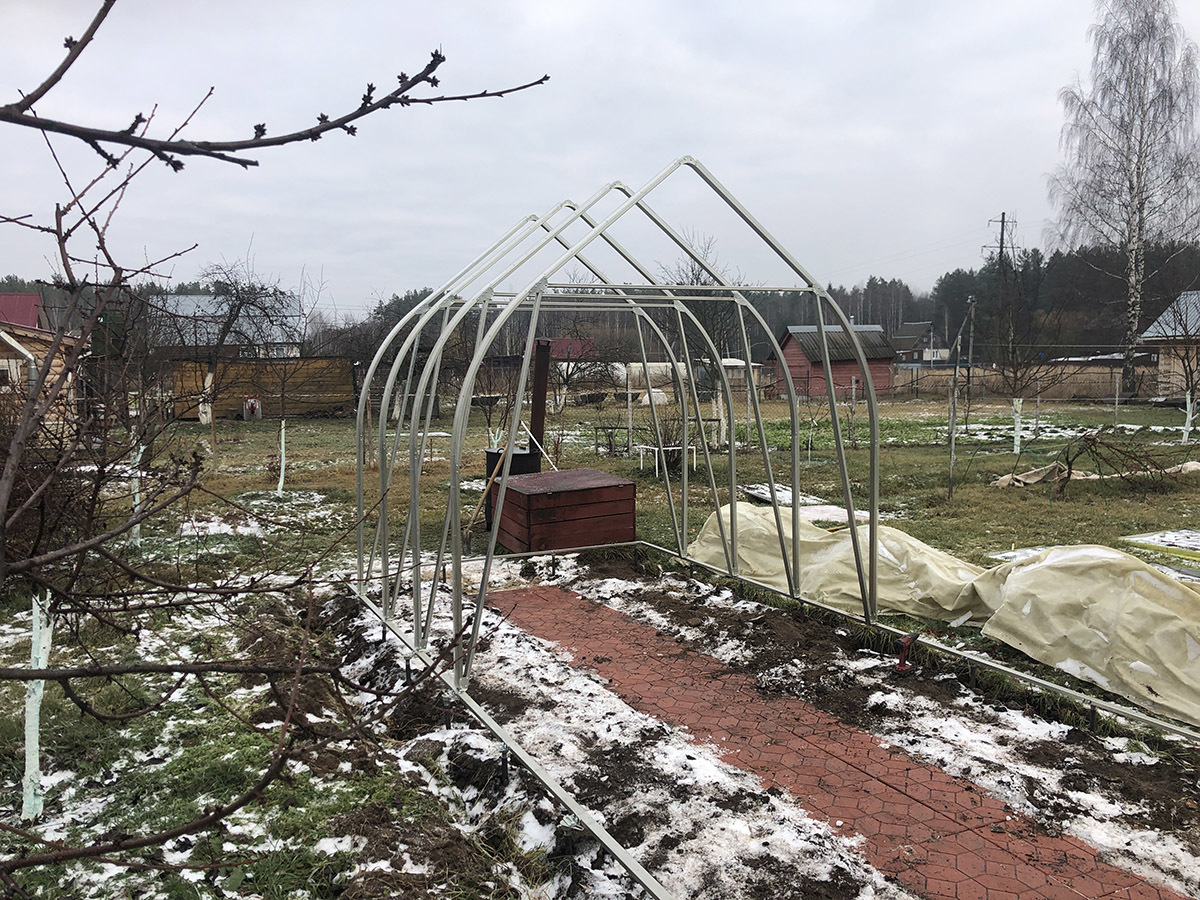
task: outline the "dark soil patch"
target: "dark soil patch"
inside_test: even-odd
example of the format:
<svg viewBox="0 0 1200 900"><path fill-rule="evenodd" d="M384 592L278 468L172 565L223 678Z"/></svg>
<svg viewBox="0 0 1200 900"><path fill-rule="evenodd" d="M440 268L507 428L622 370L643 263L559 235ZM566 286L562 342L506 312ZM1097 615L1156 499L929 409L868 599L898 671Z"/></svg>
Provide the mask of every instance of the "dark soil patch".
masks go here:
<svg viewBox="0 0 1200 900"><path fill-rule="evenodd" d="M769 856L743 860L743 864L755 873L746 885L744 896L753 900L840 900L854 900L862 895L862 887L849 873L839 869L833 869L829 881L819 881L794 872L785 880L780 879Z"/></svg>
<svg viewBox="0 0 1200 900"><path fill-rule="evenodd" d="M715 645L733 636L751 651L748 660L730 665L731 670L758 676L759 686L766 693L784 693L797 696L850 724L866 727L879 716L867 707L867 698L878 687L863 687L845 663L860 654L861 645L848 630L836 627L802 607L783 609L765 607L748 620L743 612L706 603L705 598L651 589L637 593L636 597L680 628L699 629L704 635L697 650L707 643ZM936 670L916 666L906 674L895 673L894 678L904 689L943 704L960 695L961 687L956 679L935 679ZM637 580L642 577L627 559L606 559L600 572L589 571L588 575Z"/></svg>
<svg viewBox="0 0 1200 900"><path fill-rule="evenodd" d="M348 882L340 896L344 900L382 900L394 898L425 898L444 897L450 887L462 891L464 896L515 897L513 892L491 893L498 882L490 865L477 846L458 829L436 819L423 819L418 828L397 808L381 803L369 803L356 812L338 816L330 821L331 833L366 838L366 843L358 855L358 864L387 859L392 865L391 870L364 871ZM421 874L405 871L405 852L413 862L430 870Z"/></svg>
<svg viewBox="0 0 1200 900"><path fill-rule="evenodd" d="M404 703L398 704L387 720L388 736L397 740L411 740L431 731L446 727L454 717L453 707L443 692L427 682L413 690Z"/></svg>
<svg viewBox="0 0 1200 900"><path fill-rule="evenodd" d="M529 709L551 709L554 705L548 698L535 703L529 697L500 685L492 685L478 679L471 685L470 696L484 706L500 724L505 724L518 718Z"/></svg>
<svg viewBox="0 0 1200 900"><path fill-rule="evenodd" d="M1168 832L1197 829L1200 825L1200 788L1194 767L1163 758L1153 765L1140 765L1114 761L1109 750L1089 736L1089 741L1043 741L1022 749L1022 756L1031 763L1059 769L1064 773L1060 783L1064 789L1085 792L1101 791L1119 796L1140 810L1129 815L1128 819L1145 827ZM1074 733L1087 734L1074 729Z"/></svg>
<svg viewBox="0 0 1200 900"><path fill-rule="evenodd" d="M450 752L447 770L451 782L461 789L470 786L476 787L483 796L493 796L502 793L509 780L509 770L507 757L481 757L475 751Z"/></svg>
<svg viewBox="0 0 1200 900"><path fill-rule="evenodd" d="M640 847L646 840L647 833L670 822L670 815L664 810L637 809L625 812L619 811L622 803L650 789L660 789L676 799L686 799L688 790L646 761L653 757L659 736L647 733L637 741L622 745L593 750L573 778L575 795L582 804L591 808L614 810L607 830L626 848Z"/></svg>

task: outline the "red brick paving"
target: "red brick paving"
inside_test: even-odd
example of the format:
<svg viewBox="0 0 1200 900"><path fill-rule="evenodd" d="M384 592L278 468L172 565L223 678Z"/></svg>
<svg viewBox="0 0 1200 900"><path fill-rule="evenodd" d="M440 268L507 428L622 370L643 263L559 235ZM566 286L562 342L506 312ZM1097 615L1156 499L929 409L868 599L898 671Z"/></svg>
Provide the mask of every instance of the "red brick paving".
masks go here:
<svg viewBox="0 0 1200 900"><path fill-rule="evenodd" d="M571 652L575 666L594 671L609 681L609 688L633 707L672 725L686 727L701 741L715 743L726 761L757 775L766 786L789 790L810 813L823 817L841 834L863 836L863 855L874 866L920 896L953 900L1022 900L1036 897L1057 900L1183 900L1177 893L1098 860L1094 849L1070 837L1050 835L978 786L920 762L796 698L764 695L750 676L733 672L718 660L690 650L625 615L555 586L490 593L488 604L518 626Z"/></svg>

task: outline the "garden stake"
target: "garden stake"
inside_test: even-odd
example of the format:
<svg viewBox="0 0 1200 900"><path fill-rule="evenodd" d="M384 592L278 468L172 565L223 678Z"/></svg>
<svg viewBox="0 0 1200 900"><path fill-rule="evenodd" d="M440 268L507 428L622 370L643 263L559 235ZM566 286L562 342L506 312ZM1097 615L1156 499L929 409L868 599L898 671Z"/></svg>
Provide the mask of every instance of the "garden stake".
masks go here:
<svg viewBox="0 0 1200 900"><path fill-rule="evenodd" d="M914 632L906 634L899 639L900 651L897 663L894 667L894 671L901 674L907 674L913 666L906 660L919 637L920 632Z"/></svg>

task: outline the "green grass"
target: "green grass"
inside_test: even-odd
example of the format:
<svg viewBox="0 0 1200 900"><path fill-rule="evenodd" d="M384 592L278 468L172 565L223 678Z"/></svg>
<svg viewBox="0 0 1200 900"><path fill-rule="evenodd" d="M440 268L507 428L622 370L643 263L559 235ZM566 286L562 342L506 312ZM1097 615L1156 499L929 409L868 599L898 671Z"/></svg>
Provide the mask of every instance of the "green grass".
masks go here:
<svg viewBox="0 0 1200 900"><path fill-rule="evenodd" d="M1045 464L1058 456L1067 438L1028 440L1019 458L1011 452L1011 435L1002 434L981 442L959 437L954 501L947 502L948 458L945 403L898 401L881 403L881 508L900 519L891 523L949 552L979 563L987 553L1027 545L1090 542L1113 544L1123 534L1187 525L1189 505L1200 498L1200 484L1190 477L1163 483L1074 483L1063 498L1042 487L1004 491L988 487L996 476ZM324 521L303 521L289 543L274 535L271 545L289 557L301 557L333 539L354 521L354 424L344 420L312 420L289 428L288 491L321 490L338 513ZM640 471L636 460L593 453L592 424L622 424L625 410L568 409L547 419L547 441L558 432L566 436L555 461L561 467L594 466L635 480L638 488L638 535L661 544L674 545L667 491L649 466ZM205 488L236 500L274 489L274 478L261 463L274 450L277 422L220 424L219 470L207 478ZM841 483L834 457L827 406L810 403L800 408L802 449L799 489L841 503ZM427 460L420 483L422 544L430 549L440 542L449 484L449 463ZM765 426L775 480L790 482L791 428L782 402L764 403ZM1112 408L1101 405L1044 403L1041 418L1044 427L1099 427L1112 423ZM858 504L865 505L867 474L865 405L860 404L855 430L859 448L849 450L849 468ZM1142 426L1179 426L1181 417L1176 410L1134 406L1120 408L1121 423ZM463 478L482 478L485 437L482 417L473 417L462 467ZM698 527L714 506L704 471L691 475L689 530ZM742 485L766 479L759 448L739 451L737 481ZM971 423L1011 428L1011 414L1006 403L975 404ZM228 566L255 564L254 546L217 545L213 558ZM408 472L397 471L397 495L389 506L393 528L402 527L407 514ZM728 502L728 471L723 453L716 455L713 468L720 503ZM1122 436L1132 446L1164 441L1164 434L1146 431ZM377 472L367 472L367 507L377 500ZM464 518L470 515L480 495L464 491ZM207 438L207 429L183 425L194 439ZM638 408L634 423L650 426L648 410ZM809 419L815 419L810 463L807 444ZM1032 427L1034 412L1027 403L1023 423ZM1165 447L1182 461L1190 451ZM444 456L449 442L438 439L437 453ZM843 436L851 434L842 404ZM443 431L451 424L445 417L433 427ZM678 474L671 487L678 505ZM203 509L211 502L201 497L194 504Z"/></svg>

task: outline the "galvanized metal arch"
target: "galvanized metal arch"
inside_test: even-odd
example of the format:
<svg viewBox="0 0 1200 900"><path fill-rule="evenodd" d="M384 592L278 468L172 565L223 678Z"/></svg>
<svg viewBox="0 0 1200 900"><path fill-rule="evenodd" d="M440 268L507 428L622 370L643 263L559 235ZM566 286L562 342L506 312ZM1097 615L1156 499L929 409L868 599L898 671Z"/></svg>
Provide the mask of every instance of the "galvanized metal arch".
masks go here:
<svg viewBox="0 0 1200 900"><path fill-rule="evenodd" d="M871 515L868 553L862 554L856 526L851 529L866 619L875 617L877 533L878 430L874 391L865 357L851 324L829 295L698 161L687 156L671 163L637 192L616 181L607 185L580 207L565 200L541 216L522 219L464 269L402 319L384 341L368 369L359 403L359 590L374 571L374 552L379 551L385 610L391 610L403 587L398 580L390 591L388 501L399 452L399 428L385 459L387 415L402 366L408 365L398 421L408 419L410 496L401 571L412 570L413 632L419 646L424 646L428 618L422 604L419 480L442 356L448 341L473 310L480 314L475 354L461 388L451 437L449 501L437 561L443 560L448 542L456 577L453 595L461 603L461 536L455 537L455 520L461 501L459 475L470 397L483 355L512 316L528 302L534 285L540 285L535 302L540 309L547 280L572 260L585 265L610 291L600 296L616 300L634 312L639 335L644 322L653 330L670 358L672 375L683 408L682 427L686 435L691 409L702 431L704 421L697 394L687 326L715 359L721 354L693 312L682 302L680 291L707 287L664 285L607 231L632 209L637 208L716 282L736 306L738 334L744 355L749 355L748 313L779 360L783 358L780 345L763 318L736 285L729 284L687 241L644 201L655 188L681 167L691 168L805 284L799 289L813 294L821 327L822 360L843 486L843 499L853 524L854 503L841 441L825 331L825 305L846 332L863 380L871 429ZM362 486L366 441L363 426L371 383L382 360L404 334L385 382L378 433L380 460L378 520L373 548L368 555L362 535L366 518ZM553 241L565 251L528 286L502 303L485 336L483 332L496 289ZM584 249L599 236L646 281L643 286L615 284L582 254ZM675 312L689 388L683 387L680 363L663 331L646 310L653 305L630 298L630 289L660 295ZM728 535L720 528L730 574L737 574L736 441L731 441L729 456L731 517ZM794 521L789 549L775 496L775 519L791 595L799 591L799 526ZM799 427L795 386L786 365L781 368L792 433L792 482L799 482ZM689 494L686 468L681 477L681 519L676 510L668 474L665 483L678 552L684 552ZM415 371L421 332L441 312L442 329L419 376ZM757 394L750 401L765 470L774 496L774 476ZM457 296L458 288L493 272L501 259L522 248L526 252L489 279L487 286L466 301ZM627 199L599 223L586 212L612 190L622 193ZM723 366L717 367L731 432L736 428L731 387ZM583 237L570 244L562 233L575 220L590 228ZM718 498L707 441L702 441L713 500ZM650 406L657 446L664 443L655 405ZM496 539L491 534L483 568L488 573ZM644 337L640 338L643 372L649 382ZM506 490L508 463L499 479L499 491ZM553 217L564 210L572 211L564 220L552 224ZM510 427L510 443L515 443L516 420ZM542 237L525 247L540 229ZM527 364L519 375L527 381Z"/></svg>
<svg viewBox="0 0 1200 900"><path fill-rule="evenodd" d="M684 156L668 165L637 191L613 181L580 207L565 200L544 214L521 219L479 256L402 318L382 342L363 379L357 415L358 592L415 655L425 659L437 579L447 552L451 558L450 599L455 639L453 673L446 673L446 683L504 742L512 739L476 706L467 693L491 566L496 554L499 518L492 523L468 633L464 595L461 475L473 393L484 355L519 311L530 315L516 392L518 407L509 424L496 488L502 505L507 486L539 317L544 309L574 308L623 309L634 318L644 379L651 386L644 325L659 341L668 359L680 406L684 457L677 510L668 467L661 467L677 553L685 557L689 514L688 429L692 414L700 431L713 507L719 508L720 500L698 392L693 343L717 361L723 356L685 298L695 294L734 304L741 347L748 364L751 345L748 324L759 329L781 363L783 350L761 314L644 201L660 184L681 168L691 168L805 284L785 289L812 293L821 327L822 362L864 608L864 619L874 619L878 515L878 423L873 386L864 353L849 321L829 295L698 161ZM463 375L450 432L450 483L428 606L424 601L420 492L421 464L428 444L433 402L440 386L442 362L449 340L466 326L473 311L478 313L471 359ZM824 328L826 304L847 335L866 390L871 437L871 510L866 560L859 542ZM716 285L664 285L608 231L636 208L703 269ZM800 596L799 523L794 515L789 554L760 404L755 390L747 403L747 444L751 439L749 419L752 412L773 501L775 524L791 597ZM729 528L717 517L728 573L737 577L737 428L732 386L724 365L716 366L728 422ZM400 427L408 423L408 502L399 566L393 572L388 517L390 491L401 472ZM573 260L587 267L600 282L587 297L568 302L548 292L550 278ZM576 813L652 897L664 898L670 895L584 810ZM582 252L599 237L642 278L642 284L615 284ZM377 447L380 471L374 542L366 549L365 472L369 446ZM798 398L790 372L781 364L792 434L792 483L800 484ZM372 384L389 353L395 353L386 375L377 433L366 430ZM531 277L520 275L528 262L554 242L564 251L546 268ZM405 588L404 573L410 571L411 619L407 631L392 617ZM441 314L441 329L418 373L421 333ZM604 218L596 222L587 211L615 190L626 198ZM530 769L575 811L577 804L534 761ZM679 335L679 354L652 309L669 311ZM394 392L406 368L390 449L387 432ZM649 406L657 452L663 453L663 434L655 403ZM566 227L581 221L588 231L572 242L565 237ZM367 596L378 579L382 602L378 607ZM509 279L526 286L511 293L499 289Z"/></svg>

